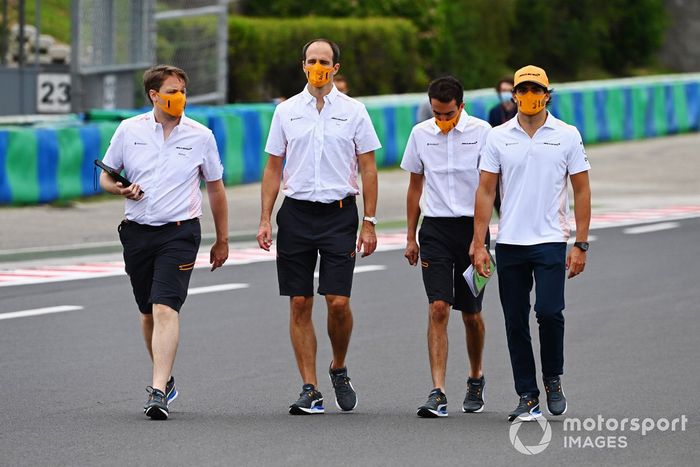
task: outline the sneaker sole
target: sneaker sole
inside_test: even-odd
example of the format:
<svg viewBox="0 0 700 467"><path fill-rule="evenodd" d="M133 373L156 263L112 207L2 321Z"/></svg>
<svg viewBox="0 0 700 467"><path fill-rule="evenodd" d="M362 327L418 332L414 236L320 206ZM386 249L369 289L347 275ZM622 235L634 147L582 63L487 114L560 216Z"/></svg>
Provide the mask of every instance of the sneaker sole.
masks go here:
<svg viewBox="0 0 700 467"><path fill-rule="evenodd" d="M475 410L466 410L463 406L462 408L462 412L465 413L481 413L484 409L484 405L482 405L479 409Z"/></svg>
<svg viewBox="0 0 700 467"><path fill-rule="evenodd" d="M322 407L317 407L308 409L303 407L293 405L289 407L289 413L292 415L306 415L321 414L325 413L325 409Z"/></svg>
<svg viewBox="0 0 700 467"><path fill-rule="evenodd" d="M338 409L342 411L350 411L354 410L357 406L359 401L359 399L352 383L350 382L349 384L355 394L355 396L356 400L354 405L352 408L346 409L342 408L338 402L337 395L335 398L335 404ZM331 383L332 387L333 385L332 379L329 373L329 379Z"/></svg>
<svg viewBox="0 0 700 467"><path fill-rule="evenodd" d="M536 420L543 417L542 413L540 412L536 412L538 413L530 413L522 414L516 417L513 417L509 416L508 420L512 422L513 421L517 420L525 422L535 421Z"/></svg>
<svg viewBox="0 0 700 467"><path fill-rule="evenodd" d="M417 415L422 418L439 418L448 417L448 413L446 412L441 412L430 409L424 407L420 407L417 412Z"/></svg>
<svg viewBox="0 0 700 467"><path fill-rule="evenodd" d="M168 417L168 411L158 407L149 407L144 411L145 415L149 417L153 420L166 420Z"/></svg>

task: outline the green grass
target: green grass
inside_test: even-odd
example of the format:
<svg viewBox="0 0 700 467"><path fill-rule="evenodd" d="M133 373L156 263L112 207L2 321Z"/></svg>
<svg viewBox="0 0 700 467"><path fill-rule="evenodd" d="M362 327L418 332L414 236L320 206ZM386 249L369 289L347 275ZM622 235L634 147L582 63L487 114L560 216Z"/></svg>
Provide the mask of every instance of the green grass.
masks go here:
<svg viewBox="0 0 700 467"><path fill-rule="evenodd" d="M40 22L41 34L48 34L54 36L57 41L68 44L70 43L71 27L70 0L40 0ZM25 1L25 23L29 25L35 25L35 13L36 1L32 0ZM18 1L9 1L8 9L9 25L17 23L19 15L18 8Z"/></svg>

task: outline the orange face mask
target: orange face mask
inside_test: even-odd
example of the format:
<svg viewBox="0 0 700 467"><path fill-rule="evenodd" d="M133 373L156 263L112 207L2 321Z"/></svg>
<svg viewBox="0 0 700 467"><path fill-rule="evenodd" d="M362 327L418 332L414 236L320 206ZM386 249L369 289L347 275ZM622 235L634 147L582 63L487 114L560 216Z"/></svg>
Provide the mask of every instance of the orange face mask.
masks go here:
<svg viewBox="0 0 700 467"><path fill-rule="evenodd" d="M446 134L454 128L455 128L458 123L461 113L461 111L458 111L456 116L451 119L447 120L440 120L437 118L435 118L435 122L440 129L443 134Z"/></svg>
<svg viewBox="0 0 700 467"><path fill-rule="evenodd" d="M330 82L332 75L333 67L331 66L326 67L317 62L313 65L304 67L306 73L308 82L313 86L317 88L320 88Z"/></svg>
<svg viewBox="0 0 700 467"><path fill-rule="evenodd" d="M521 95L516 93L515 95L518 105L518 110L525 115L535 115L544 109L546 105L546 94L536 94L529 90L526 94Z"/></svg>
<svg viewBox="0 0 700 467"><path fill-rule="evenodd" d="M172 94L165 94L157 93L158 95L165 103L163 104L156 102L157 106L166 113L174 117L179 117L183 114L186 102L186 97L184 93L179 91Z"/></svg>

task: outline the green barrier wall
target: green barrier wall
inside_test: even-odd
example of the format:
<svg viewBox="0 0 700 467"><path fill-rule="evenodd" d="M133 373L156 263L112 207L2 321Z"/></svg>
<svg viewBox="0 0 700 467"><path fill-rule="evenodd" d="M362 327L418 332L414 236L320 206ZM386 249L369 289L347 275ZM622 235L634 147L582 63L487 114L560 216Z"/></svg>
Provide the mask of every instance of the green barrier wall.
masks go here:
<svg viewBox="0 0 700 467"><path fill-rule="evenodd" d="M94 195L93 160L102 157L119 122L140 112L136 110L105 111L98 110L87 113L85 124L40 128L0 127L0 204L34 204ZM554 115L577 127L587 143L645 138L698 130L700 126L700 74L693 74L555 85L551 110ZM225 170L224 181L228 185L260 181L266 158L264 147L274 109L273 104L242 104L211 107L188 106L187 115L212 128ZM383 146L376 154L379 167L396 166L400 161L411 129L415 122L418 106L428 98L422 94L399 96L379 96L361 99L366 105ZM465 92L468 113L486 120L489 109L498 102L492 89Z"/></svg>

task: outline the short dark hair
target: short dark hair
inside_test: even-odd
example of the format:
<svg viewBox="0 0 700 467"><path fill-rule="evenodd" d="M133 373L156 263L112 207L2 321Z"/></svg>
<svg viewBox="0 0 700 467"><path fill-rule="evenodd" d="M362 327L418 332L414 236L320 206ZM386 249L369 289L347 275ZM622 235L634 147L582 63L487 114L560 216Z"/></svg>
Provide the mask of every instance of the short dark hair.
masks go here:
<svg viewBox="0 0 700 467"><path fill-rule="evenodd" d="M304 61L305 63L307 50L312 43L321 42L327 43L331 47L333 55L333 65L339 62L340 54L340 49L338 45L332 41L324 38L318 38L312 40L308 42L303 46L302 53L302 61Z"/></svg>
<svg viewBox="0 0 700 467"><path fill-rule="evenodd" d="M500 93L500 89L502 84L507 83L511 85L512 86L514 86L514 79L511 77L503 77L497 83L495 88L497 93Z"/></svg>
<svg viewBox="0 0 700 467"><path fill-rule="evenodd" d="M454 99L459 107L463 102L464 90L462 84L455 78L451 76L446 76L435 79L429 84L428 91L429 100L436 99L440 102L445 103L449 103Z"/></svg>
<svg viewBox="0 0 700 467"><path fill-rule="evenodd" d="M147 100L150 102L149 92L151 89L155 90L159 90L165 80L171 76L175 76L185 82L186 87L189 81L187 74L180 68L168 65L157 65L150 68L144 72L143 79L144 89Z"/></svg>

